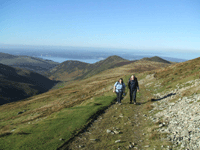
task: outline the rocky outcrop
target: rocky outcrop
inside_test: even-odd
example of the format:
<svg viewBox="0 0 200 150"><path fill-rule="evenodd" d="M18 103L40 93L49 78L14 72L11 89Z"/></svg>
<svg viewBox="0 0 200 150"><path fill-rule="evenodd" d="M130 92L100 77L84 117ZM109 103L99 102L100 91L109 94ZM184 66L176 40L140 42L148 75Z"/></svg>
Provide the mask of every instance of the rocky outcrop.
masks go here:
<svg viewBox="0 0 200 150"><path fill-rule="evenodd" d="M156 99L151 99L155 102L152 105L155 107L148 113L153 114L148 118L150 119L154 122L159 122L158 129L156 130L162 133L167 133L167 140L171 141L173 143L173 147L176 147L181 146L178 148L182 149L186 149L195 150L200 149L200 110L199 112L200 104L200 94L195 93L195 94L188 96L182 97L181 95L192 88L199 88L200 83L200 79L195 79L197 80L192 80L187 82L183 84L177 84L176 86L177 88L167 93L158 93L154 95Z"/></svg>

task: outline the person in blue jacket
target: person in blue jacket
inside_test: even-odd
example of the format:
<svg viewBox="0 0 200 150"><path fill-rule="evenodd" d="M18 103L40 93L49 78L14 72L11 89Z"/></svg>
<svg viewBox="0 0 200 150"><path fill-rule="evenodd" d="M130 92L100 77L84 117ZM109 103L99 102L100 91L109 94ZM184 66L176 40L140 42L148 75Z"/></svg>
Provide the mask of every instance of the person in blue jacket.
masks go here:
<svg viewBox="0 0 200 150"><path fill-rule="evenodd" d="M124 83L123 84L123 80L121 77L114 85L113 92L116 92L117 96L117 103L121 104L121 101L123 92L125 92L125 87L126 87Z"/></svg>
<svg viewBox="0 0 200 150"><path fill-rule="evenodd" d="M130 90L130 104L131 104L133 100L133 104L136 104L136 96L137 90L139 93L139 86L137 78L133 75L132 74L128 82L128 86Z"/></svg>

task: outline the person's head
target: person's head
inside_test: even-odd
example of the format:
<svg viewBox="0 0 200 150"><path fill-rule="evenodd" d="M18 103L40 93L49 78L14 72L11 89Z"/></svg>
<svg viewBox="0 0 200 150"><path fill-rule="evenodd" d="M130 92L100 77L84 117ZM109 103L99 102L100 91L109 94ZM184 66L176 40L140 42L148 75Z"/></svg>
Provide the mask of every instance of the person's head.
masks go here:
<svg viewBox="0 0 200 150"><path fill-rule="evenodd" d="M119 83L123 83L123 79L121 77L118 81Z"/></svg>
<svg viewBox="0 0 200 150"><path fill-rule="evenodd" d="M136 75L131 75L130 79L133 80L134 80L135 76Z"/></svg>

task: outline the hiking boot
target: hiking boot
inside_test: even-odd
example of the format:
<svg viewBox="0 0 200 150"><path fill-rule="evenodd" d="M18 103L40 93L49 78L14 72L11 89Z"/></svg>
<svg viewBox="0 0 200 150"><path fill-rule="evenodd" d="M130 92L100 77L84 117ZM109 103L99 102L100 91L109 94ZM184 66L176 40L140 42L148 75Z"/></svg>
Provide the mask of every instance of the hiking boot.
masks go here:
<svg viewBox="0 0 200 150"><path fill-rule="evenodd" d="M122 103L119 103L119 105L122 105Z"/></svg>
<svg viewBox="0 0 200 150"><path fill-rule="evenodd" d="M132 104L132 102L129 103Z"/></svg>
<svg viewBox="0 0 200 150"><path fill-rule="evenodd" d="M118 104L118 102L115 103Z"/></svg>

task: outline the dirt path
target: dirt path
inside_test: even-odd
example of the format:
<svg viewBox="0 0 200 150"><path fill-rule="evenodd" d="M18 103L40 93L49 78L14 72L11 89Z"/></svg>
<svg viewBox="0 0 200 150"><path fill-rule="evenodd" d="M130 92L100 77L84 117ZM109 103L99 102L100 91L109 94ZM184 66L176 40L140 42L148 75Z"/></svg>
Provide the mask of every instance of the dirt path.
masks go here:
<svg viewBox="0 0 200 150"><path fill-rule="evenodd" d="M146 101L141 99L138 99L138 103L137 105L129 104L129 96L127 95L122 101L122 105L115 104L108 108L103 115L99 116L97 120L95 120L93 124L83 133L80 134L76 137L67 145L62 148L63 149L68 149L72 150L77 149L93 149L91 150L107 149L111 150L112 149L129 149L129 147L131 147L137 149L141 149L145 144L143 131L145 124L144 120L145 118L141 111L143 108ZM119 143L116 142L118 141Z"/></svg>

